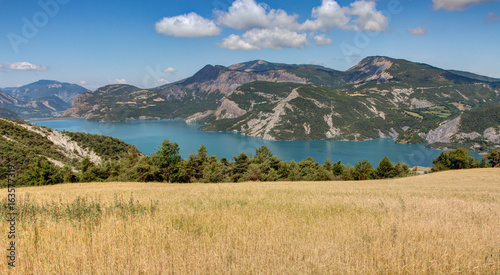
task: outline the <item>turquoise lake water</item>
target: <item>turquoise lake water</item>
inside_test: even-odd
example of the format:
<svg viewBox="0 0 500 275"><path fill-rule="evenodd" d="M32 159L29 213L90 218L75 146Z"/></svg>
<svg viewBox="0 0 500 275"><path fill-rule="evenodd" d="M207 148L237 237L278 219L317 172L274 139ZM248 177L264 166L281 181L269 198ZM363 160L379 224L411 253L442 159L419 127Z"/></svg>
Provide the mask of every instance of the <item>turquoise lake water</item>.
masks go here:
<svg viewBox="0 0 500 275"><path fill-rule="evenodd" d="M410 167L417 166L432 166L432 160L442 152L429 148L425 148L424 144L395 144L392 139L380 139L360 142L319 140L315 141L269 141L259 138L242 135L238 133L226 133L222 132L212 133L198 130L199 125L193 124L188 124L181 120L167 120L155 121L143 120L120 122L93 122L80 119L69 119L67 120L58 120L36 121L35 124L48 127L57 130L62 130L112 136L134 145L143 153L149 154L159 147L164 139L168 139L179 144L181 156L186 159L190 153L195 152L202 144L206 146L209 154L230 159L244 151L248 154L253 153L261 145L265 145L271 149L275 156L287 161L293 160L300 161L310 156L322 164L328 157L333 161L341 160L345 164L354 164L359 161L367 159L376 167L384 156L388 156L392 162L406 162Z"/></svg>

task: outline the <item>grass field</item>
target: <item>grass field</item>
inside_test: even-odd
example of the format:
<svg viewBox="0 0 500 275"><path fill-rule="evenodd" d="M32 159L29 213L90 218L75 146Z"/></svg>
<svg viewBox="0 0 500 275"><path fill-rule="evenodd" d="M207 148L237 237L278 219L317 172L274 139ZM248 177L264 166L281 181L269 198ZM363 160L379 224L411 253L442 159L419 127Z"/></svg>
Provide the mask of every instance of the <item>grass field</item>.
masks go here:
<svg viewBox="0 0 500 275"><path fill-rule="evenodd" d="M400 179L358 182L294 182L215 184L107 183L71 184L16 189L19 220L16 226L16 242L17 260L15 268L7 268L6 259L0 262L0 274L306 274L500 274L500 169L478 169L444 172ZM3 253L7 254L8 227L4 205L0 227ZM8 190L4 189L0 192L6 199Z"/></svg>

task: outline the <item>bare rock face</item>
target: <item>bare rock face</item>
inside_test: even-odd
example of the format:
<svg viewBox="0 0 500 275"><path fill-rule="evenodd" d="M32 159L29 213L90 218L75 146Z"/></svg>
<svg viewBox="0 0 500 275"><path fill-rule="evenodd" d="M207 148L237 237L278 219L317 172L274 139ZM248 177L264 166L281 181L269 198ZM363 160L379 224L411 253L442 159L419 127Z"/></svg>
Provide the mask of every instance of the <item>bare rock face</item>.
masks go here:
<svg viewBox="0 0 500 275"><path fill-rule="evenodd" d="M458 132L460 124L461 116L458 117L452 120L441 123L439 127L433 130L432 130L427 134L421 134L420 136L424 138L427 142L432 143L441 142L445 143L449 143L451 139L452 135L453 136Z"/></svg>
<svg viewBox="0 0 500 275"><path fill-rule="evenodd" d="M216 110L214 114L217 120L222 119L227 119L240 117L246 113L246 111L240 108L237 103L234 102L226 98L222 101L222 102L218 109Z"/></svg>
<svg viewBox="0 0 500 275"><path fill-rule="evenodd" d="M372 58L367 58L355 66L348 70L351 71L358 71L358 73L350 82L356 83L365 82L375 80L379 82L386 82L394 77L386 71L391 68L394 63L390 60L384 57L374 57Z"/></svg>
<svg viewBox="0 0 500 275"><path fill-rule="evenodd" d="M495 127L490 127L485 130L483 136L488 140L494 143L500 143L500 127L496 127L498 128L496 130Z"/></svg>
<svg viewBox="0 0 500 275"><path fill-rule="evenodd" d="M91 111L95 106L92 105L85 101L89 98L92 97L92 94L87 92L82 94L78 96L73 100L72 107L68 108L65 112L63 116L65 117L69 117L76 118L83 117Z"/></svg>

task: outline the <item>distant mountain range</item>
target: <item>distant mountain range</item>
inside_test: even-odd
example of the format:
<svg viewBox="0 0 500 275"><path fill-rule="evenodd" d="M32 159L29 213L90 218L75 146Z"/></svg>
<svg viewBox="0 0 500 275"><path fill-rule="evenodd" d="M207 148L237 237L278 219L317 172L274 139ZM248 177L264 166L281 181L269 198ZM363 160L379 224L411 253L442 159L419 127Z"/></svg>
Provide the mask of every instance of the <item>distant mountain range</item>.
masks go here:
<svg viewBox="0 0 500 275"><path fill-rule="evenodd" d="M42 118L58 116L63 112L70 107L74 99L81 94L90 91L76 84L64 83L51 80L41 80L21 87L13 88L5 88L0 91L0 106L18 114L22 119Z"/></svg>
<svg viewBox="0 0 500 275"><path fill-rule="evenodd" d="M206 131L232 131L271 140L306 140L321 139L344 140L363 140L388 137L394 138L398 142L412 143L429 142L432 146L440 148L463 146L478 150L489 150L500 146L500 80L465 72L445 70L424 64L386 57L376 56L366 58L346 72L315 65L296 65L272 63L259 60L232 65L228 67L207 65L191 77L152 89L142 89L129 85L111 85L102 87L91 93L87 92L80 95L74 100L74 105L64 113L63 117L103 121L118 121L136 119L165 119L180 118L190 122L204 123L201 128Z"/></svg>

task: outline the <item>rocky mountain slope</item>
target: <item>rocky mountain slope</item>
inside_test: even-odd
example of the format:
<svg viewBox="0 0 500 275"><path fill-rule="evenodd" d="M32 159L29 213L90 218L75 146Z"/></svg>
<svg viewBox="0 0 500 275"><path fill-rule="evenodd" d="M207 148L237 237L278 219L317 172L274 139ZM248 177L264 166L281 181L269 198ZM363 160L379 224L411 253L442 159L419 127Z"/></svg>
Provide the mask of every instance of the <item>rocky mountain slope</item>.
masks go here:
<svg viewBox="0 0 500 275"><path fill-rule="evenodd" d="M16 165L20 177L27 176L31 167L38 165L42 162L47 166L61 168L65 167L70 170L76 171L80 169L80 165L83 159L88 159L91 163L98 164L104 164L107 160L119 158L121 156L125 155L130 151L137 151L134 147L120 140L110 137L80 133L75 133L61 132L47 128L37 126L32 124L0 117L0 182L6 179L8 165Z"/></svg>
<svg viewBox="0 0 500 275"><path fill-rule="evenodd" d="M113 120L182 118L190 122L203 122L202 129L209 131L234 131L271 140L309 140L314 139L363 140L384 137L396 138L397 142L442 142L447 140L433 138L433 132L447 122L456 121L470 113L497 107L500 103L500 83L492 79L471 74L452 72L427 65L400 59L376 56L363 59L359 64L344 72L338 71L320 66L276 64L260 60L237 64L228 67L207 65L190 78L149 90L144 90L128 85L115 85L103 87L92 93L85 93L76 98L72 107L65 112L65 117L83 117L87 119L105 121ZM488 139L489 134L484 135L485 129L471 129L481 134L481 147L497 146L496 138ZM460 121L455 135L460 135L468 127L469 120ZM499 126L499 122L487 128ZM449 142L461 142L461 138ZM478 143L470 145L478 149Z"/></svg>
<svg viewBox="0 0 500 275"><path fill-rule="evenodd" d="M40 80L40 81L16 88L10 88L4 92L0 92L0 107L8 109L19 114L22 118L26 119L48 117L53 117L60 114L70 107L74 99L79 95L90 91L78 85L49 80Z"/></svg>

